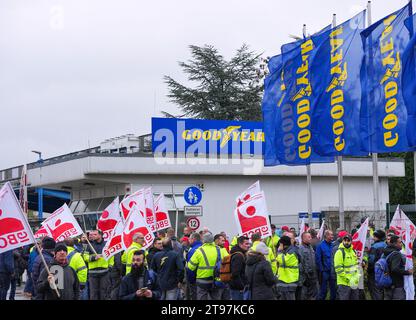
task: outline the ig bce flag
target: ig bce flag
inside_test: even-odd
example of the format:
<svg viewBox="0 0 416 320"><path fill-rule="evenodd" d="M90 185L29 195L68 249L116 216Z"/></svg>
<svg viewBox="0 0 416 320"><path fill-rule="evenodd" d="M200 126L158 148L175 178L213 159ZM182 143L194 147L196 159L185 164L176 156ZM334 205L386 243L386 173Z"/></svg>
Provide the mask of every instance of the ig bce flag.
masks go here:
<svg viewBox="0 0 416 320"><path fill-rule="evenodd" d="M312 109L312 142L314 151L323 156L356 155L354 156L367 155L361 151L359 123L361 100L360 71L363 55L363 48L360 33L364 28L365 10L353 18L333 28L330 33L318 49L310 69L311 75L312 94L314 102Z"/></svg>
<svg viewBox="0 0 416 320"><path fill-rule="evenodd" d="M402 55L409 41L409 33L404 24L405 19L411 15L411 2L403 8L391 14L372 25L361 33L365 55L365 62L361 68L362 102L360 117L360 122L362 146L365 151L374 153L403 152L409 151L409 147L406 132L407 113L403 99L402 74Z"/></svg>

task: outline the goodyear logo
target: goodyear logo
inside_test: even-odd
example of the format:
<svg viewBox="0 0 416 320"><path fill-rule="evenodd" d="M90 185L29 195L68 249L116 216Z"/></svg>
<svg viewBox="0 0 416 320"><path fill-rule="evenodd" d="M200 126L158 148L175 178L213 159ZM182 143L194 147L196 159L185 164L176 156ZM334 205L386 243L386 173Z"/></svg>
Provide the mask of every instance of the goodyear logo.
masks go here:
<svg viewBox="0 0 416 320"><path fill-rule="evenodd" d="M204 130L197 129L189 130L184 130L182 134L182 138L187 141L196 141L200 140L209 141L220 141L220 148L226 147L229 141L239 141L246 142L250 141L255 142L264 142L264 132L256 132L242 131L240 126L228 126L228 128L216 130L218 129Z"/></svg>

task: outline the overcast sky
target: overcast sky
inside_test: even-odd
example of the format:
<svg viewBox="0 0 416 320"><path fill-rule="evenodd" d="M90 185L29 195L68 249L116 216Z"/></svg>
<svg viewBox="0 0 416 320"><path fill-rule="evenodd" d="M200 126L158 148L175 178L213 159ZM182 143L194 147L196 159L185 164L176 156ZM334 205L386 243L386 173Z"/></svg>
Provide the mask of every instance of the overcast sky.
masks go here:
<svg viewBox="0 0 416 320"><path fill-rule="evenodd" d="M301 35L303 23L307 24L307 31L312 33L331 23L333 13L337 13L337 21L342 22L366 7L366 0L298 0L294 1L264 0L156 0L149 1L128 0L0 0L0 169L6 168L37 160L37 156L30 150L40 150L45 158L99 145L102 140L116 136L131 133L138 135L151 132L151 116L161 116L160 111L164 110L175 114L180 111L166 99L167 88L163 80L163 75L169 75L180 81L185 80L177 62L190 59L188 45L212 44L228 59L245 42L252 50L270 56L280 53L280 45L290 41L289 34ZM373 0L372 10L373 22L406 4L407 0Z"/></svg>

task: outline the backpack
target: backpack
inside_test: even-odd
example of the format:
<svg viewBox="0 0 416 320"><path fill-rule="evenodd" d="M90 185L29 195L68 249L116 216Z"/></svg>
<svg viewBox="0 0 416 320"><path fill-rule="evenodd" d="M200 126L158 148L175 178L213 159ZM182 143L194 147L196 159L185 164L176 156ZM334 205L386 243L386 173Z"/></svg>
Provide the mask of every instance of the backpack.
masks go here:
<svg viewBox="0 0 416 320"><path fill-rule="evenodd" d="M225 283L229 283L231 280L232 275L231 272L231 261L233 256L237 254L244 254L240 252L234 252L234 253L223 258L221 262L220 271L219 277L220 277L221 282Z"/></svg>
<svg viewBox="0 0 416 320"><path fill-rule="evenodd" d="M374 271L375 269L375 283L377 287L382 288L390 288L392 285L392 279L391 277L387 259L395 252L391 252L386 258L383 253L381 257L375 264Z"/></svg>

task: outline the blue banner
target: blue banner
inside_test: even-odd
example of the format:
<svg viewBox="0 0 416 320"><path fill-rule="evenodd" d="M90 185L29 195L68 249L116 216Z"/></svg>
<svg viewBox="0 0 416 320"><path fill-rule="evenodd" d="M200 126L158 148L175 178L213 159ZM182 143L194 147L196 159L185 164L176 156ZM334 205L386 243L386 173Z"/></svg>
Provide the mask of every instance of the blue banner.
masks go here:
<svg viewBox="0 0 416 320"><path fill-rule="evenodd" d="M278 55L271 58L268 64L268 68L270 73L266 78L264 82L264 94L262 103L263 117L263 122L265 137L264 166L274 166L280 164L279 160L277 159L276 140L276 128L278 121L278 110L280 107L285 90L283 82L282 66L282 56Z"/></svg>
<svg viewBox="0 0 416 320"><path fill-rule="evenodd" d="M332 162L334 158L327 158L317 155L312 149L311 119L313 100L312 93L313 89L310 82L310 65L311 65L318 47L328 35L330 31L329 26L316 35L282 46L282 65L283 79L285 87L285 93L279 108L277 108L275 145L276 147L276 158L281 164L292 165L305 165L314 162Z"/></svg>
<svg viewBox="0 0 416 320"><path fill-rule="evenodd" d="M409 145L413 148L416 147L416 67L415 63L416 57L415 52L416 40L416 36L414 32L414 28L416 20L416 15L413 15L405 20L405 24L409 32L411 38L409 43L404 52L402 58L403 72L402 76L403 96L406 105L408 118L407 119L407 136Z"/></svg>
<svg viewBox="0 0 416 320"><path fill-rule="evenodd" d="M174 154L203 155L203 154L218 155L256 155L261 156L263 153L264 135L262 122L238 121L207 120L172 118L152 118L152 152L159 154L167 153Z"/></svg>
<svg viewBox="0 0 416 320"><path fill-rule="evenodd" d="M356 156L362 156L368 153L361 151L360 130L359 126L361 99L360 70L364 53L360 33L365 28L365 10L353 18L332 29L329 35L319 47L310 68L313 103L312 108L312 142L313 150L323 156L341 156L345 155Z"/></svg>
<svg viewBox="0 0 416 320"><path fill-rule="evenodd" d="M360 132L363 150L374 153L403 152L410 151L406 134L407 112L403 99L402 86L402 54L409 41L409 33L404 24L404 20L410 16L412 8L410 3L404 7L372 25L361 33L365 55L365 62L361 68L362 102L360 117Z"/></svg>

